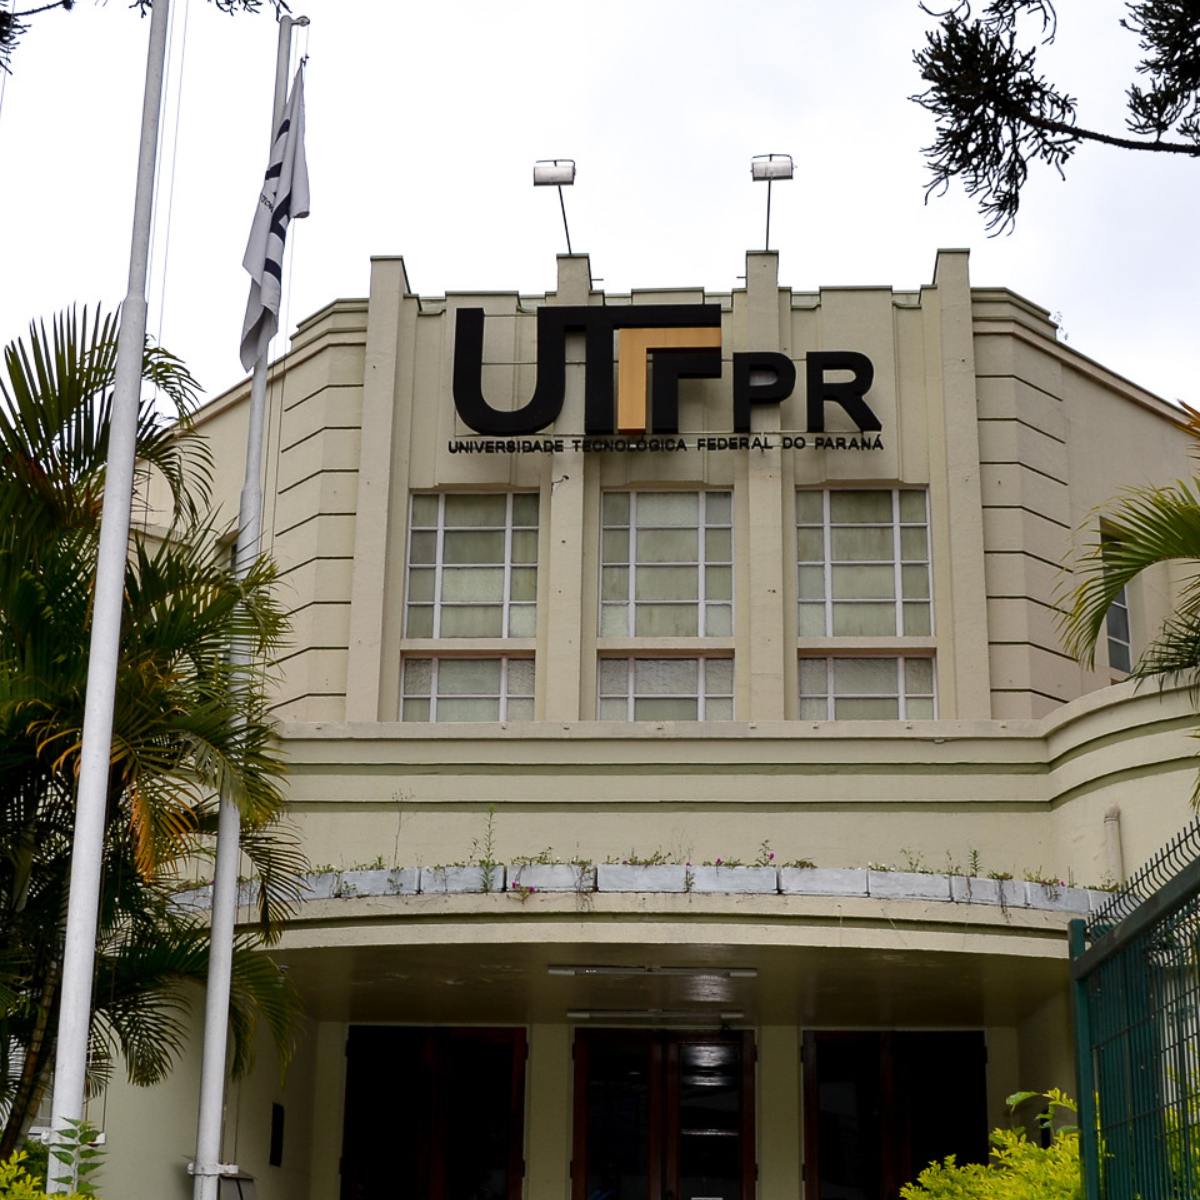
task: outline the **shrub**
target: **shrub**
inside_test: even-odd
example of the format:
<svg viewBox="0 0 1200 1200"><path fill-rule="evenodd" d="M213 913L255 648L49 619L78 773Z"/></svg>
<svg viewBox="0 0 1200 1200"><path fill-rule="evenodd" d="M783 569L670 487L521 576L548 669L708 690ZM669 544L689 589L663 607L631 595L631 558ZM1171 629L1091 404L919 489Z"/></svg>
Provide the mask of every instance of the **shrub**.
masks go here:
<svg viewBox="0 0 1200 1200"><path fill-rule="evenodd" d="M25 1165L27 1156L24 1151L18 1151L0 1164L0 1200L47 1200L47 1193L43 1188L41 1180L30 1174ZM73 1191L65 1200L83 1200L83 1193ZM53 1200L64 1200L61 1194Z"/></svg>
<svg viewBox="0 0 1200 1200"><path fill-rule="evenodd" d="M1041 1095L1047 1102L1047 1108L1039 1117L1039 1124L1052 1131L1050 1145L1044 1148L1030 1141L1022 1129L995 1129L991 1135L991 1161L987 1164L956 1164L953 1154L941 1162L932 1164L920 1173L916 1182L905 1185L901 1191L901 1200L1082 1200L1082 1181L1077 1128L1072 1126L1054 1129L1052 1122L1059 1111L1075 1112L1074 1103L1058 1089L1043 1093L1018 1093L1008 1099L1010 1111L1030 1097Z"/></svg>

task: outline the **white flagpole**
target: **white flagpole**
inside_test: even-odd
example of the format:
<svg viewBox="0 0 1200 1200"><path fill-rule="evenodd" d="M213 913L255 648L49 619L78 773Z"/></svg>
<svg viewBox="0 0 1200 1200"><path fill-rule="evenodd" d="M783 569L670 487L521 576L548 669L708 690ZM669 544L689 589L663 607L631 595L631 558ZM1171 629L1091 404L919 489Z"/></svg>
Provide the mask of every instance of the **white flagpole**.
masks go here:
<svg viewBox="0 0 1200 1200"><path fill-rule="evenodd" d="M195 1176L193 1200L217 1200L219 1180L224 1168L220 1161L228 1038L228 1020L240 852L240 813L235 802L225 794L220 803L213 891L196 1156L191 1169ZM234 572L243 579L261 550L261 475L266 402L268 345L264 343L253 367L244 481L241 494ZM274 97L269 155L285 108L292 24L308 25L306 16L295 20L285 15L279 21ZM234 644L230 657L235 666L250 667L252 658L244 645Z"/></svg>
<svg viewBox="0 0 1200 1200"><path fill-rule="evenodd" d="M146 294L154 184L170 0L154 0L151 17L127 293L123 303L118 340L108 454L98 554L66 926L52 1106L54 1136L70 1122L82 1119L91 1011L103 841L133 483L147 311ZM59 1162L50 1156L50 1191L57 1193L71 1191L76 1164Z"/></svg>

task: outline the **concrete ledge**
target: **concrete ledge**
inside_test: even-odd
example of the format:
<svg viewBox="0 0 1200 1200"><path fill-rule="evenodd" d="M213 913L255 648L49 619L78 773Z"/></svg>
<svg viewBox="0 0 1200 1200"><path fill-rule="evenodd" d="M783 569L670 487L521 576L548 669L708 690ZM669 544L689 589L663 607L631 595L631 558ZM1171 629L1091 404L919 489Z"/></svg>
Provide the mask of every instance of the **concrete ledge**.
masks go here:
<svg viewBox="0 0 1200 1200"><path fill-rule="evenodd" d="M602 892L687 892L687 876L689 868L683 865L650 865L602 864L597 867L597 889Z"/></svg>
<svg viewBox="0 0 1200 1200"><path fill-rule="evenodd" d="M691 891L703 893L728 893L732 894L761 893L777 893L779 889L778 871L772 867L746 866L696 866L691 868Z"/></svg>
<svg viewBox="0 0 1200 1200"><path fill-rule="evenodd" d="M486 869L480 866L467 866L425 867L420 870L420 892L426 894L445 894L475 892L499 892L505 889L505 868L497 865Z"/></svg>
<svg viewBox="0 0 1200 1200"><path fill-rule="evenodd" d="M922 899L948 902L951 898L951 876L929 873L868 870L868 894L872 897L888 899Z"/></svg>

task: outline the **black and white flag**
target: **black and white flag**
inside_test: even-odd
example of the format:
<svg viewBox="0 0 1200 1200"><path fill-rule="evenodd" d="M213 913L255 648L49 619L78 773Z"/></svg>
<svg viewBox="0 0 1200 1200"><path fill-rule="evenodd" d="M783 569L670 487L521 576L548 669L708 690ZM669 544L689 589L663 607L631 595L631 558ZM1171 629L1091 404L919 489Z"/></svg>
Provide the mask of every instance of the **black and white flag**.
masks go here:
<svg viewBox="0 0 1200 1200"><path fill-rule="evenodd" d="M303 67L297 72L284 114L276 135L242 264L252 278L241 340L240 357L244 369L251 370L260 354L264 354L278 327L285 236L290 219L306 217L309 212L309 188L304 145Z"/></svg>

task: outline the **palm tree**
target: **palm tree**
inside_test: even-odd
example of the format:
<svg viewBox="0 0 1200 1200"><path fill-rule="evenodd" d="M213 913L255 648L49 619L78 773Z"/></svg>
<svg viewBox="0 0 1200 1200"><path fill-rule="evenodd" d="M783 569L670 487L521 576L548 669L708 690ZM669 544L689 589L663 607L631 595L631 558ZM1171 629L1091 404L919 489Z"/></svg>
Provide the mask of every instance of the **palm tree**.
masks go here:
<svg viewBox="0 0 1200 1200"><path fill-rule="evenodd" d="M91 1085L101 1086L119 1055L135 1083L155 1083L168 1072L183 1041L187 982L204 980L207 964L207 921L178 903L178 892L210 849L219 794L233 795L244 814L245 848L258 882L259 926L238 939L231 1010L235 1071L247 1068L256 1017L263 1017L286 1059L297 1013L296 995L260 946L274 937L296 893L303 857L280 826L282 761L272 741L264 674L230 666L230 640L242 639L264 658L280 645L285 622L271 595L274 567L261 559L240 582L233 574L228 546L208 515L210 456L188 425L196 384L179 361L160 348L146 348L143 375L175 413L173 422L157 415L153 398L142 400L138 429L138 503L149 507L152 479L165 482L166 510L158 533L134 529L127 568L106 823L90 1063ZM64 920L85 694L90 620L116 350L116 318L70 311L6 348L0 384L0 1112L5 1116L0 1158L18 1145L48 1084L57 1019Z"/></svg>
<svg viewBox="0 0 1200 1200"><path fill-rule="evenodd" d="M1078 578L1069 595L1063 622L1064 638L1069 651L1090 667L1110 609L1130 581L1155 564L1181 560L1200 565L1200 479L1163 486L1138 487L1122 493L1101 516L1100 535L1083 548L1072 566ZM1184 587L1176 609L1133 665L1132 675L1140 678L1157 677L1164 683L1180 682L1200 690L1200 571ZM1195 453L1200 457L1200 411L1184 406L1187 431L1195 444Z"/></svg>

